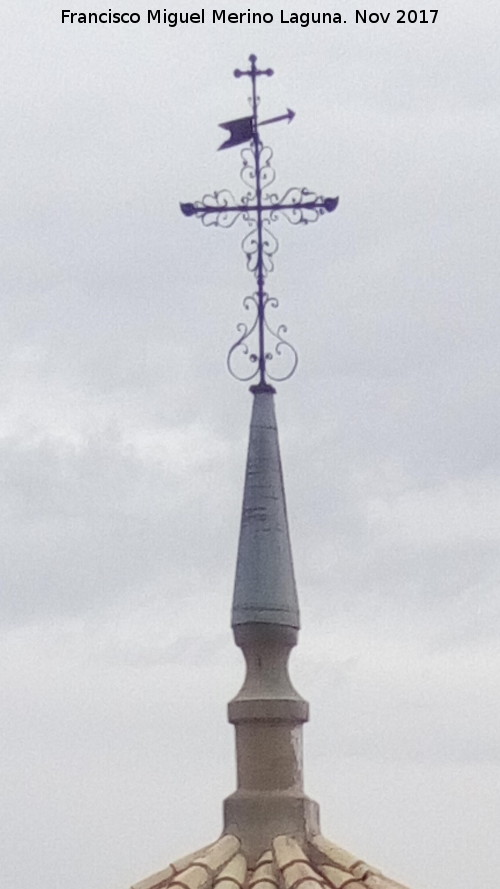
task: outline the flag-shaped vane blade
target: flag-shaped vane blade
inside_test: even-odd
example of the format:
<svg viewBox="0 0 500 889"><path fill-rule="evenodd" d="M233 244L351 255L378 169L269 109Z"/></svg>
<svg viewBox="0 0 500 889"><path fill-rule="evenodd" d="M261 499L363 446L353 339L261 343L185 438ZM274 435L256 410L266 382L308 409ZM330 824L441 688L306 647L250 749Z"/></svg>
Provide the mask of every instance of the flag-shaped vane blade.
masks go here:
<svg viewBox="0 0 500 889"><path fill-rule="evenodd" d="M219 150L229 148L251 140L254 134L253 117L250 116L219 124L219 126L229 131L230 134L227 140L219 146Z"/></svg>

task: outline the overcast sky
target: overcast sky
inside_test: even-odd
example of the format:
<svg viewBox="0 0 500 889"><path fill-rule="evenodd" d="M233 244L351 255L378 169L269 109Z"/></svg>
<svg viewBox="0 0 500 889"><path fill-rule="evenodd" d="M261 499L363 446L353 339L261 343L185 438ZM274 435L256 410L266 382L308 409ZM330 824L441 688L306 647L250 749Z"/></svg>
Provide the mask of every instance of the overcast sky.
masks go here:
<svg viewBox="0 0 500 889"><path fill-rule="evenodd" d="M306 791L321 804L323 833L413 889L471 889L489 884L500 867L500 643L499 306L499 12L493 1L441 3L436 24L397 24L394 0L370 8L392 13L388 24L354 24L355 0L336 0L345 25L212 25L209 5L205 25L63 25L56 0L24 0L5 6L0 37L2 148L0 503L2 772L0 852L2 881L10 889L120 889L219 836L222 799L236 788L232 734L224 709L243 681L242 659L232 643L229 620L251 397L225 370L225 355L245 314L241 302L253 286L239 245L245 226L217 232L179 214L179 204L224 187L241 196L239 150L216 152L224 136L217 123L247 114L248 82L231 76L253 53L276 73L261 86L262 112L267 118L294 108L294 123L269 126L280 194L293 184L341 198L336 212L305 228L276 223L280 246L269 288L301 358L296 376L278 388L277 407L303 630L291 663L294 683L311 704L311 722L305 731ZM115 8L146 13L145 0ZM251 10L280 10L257 0Z"/></svg>

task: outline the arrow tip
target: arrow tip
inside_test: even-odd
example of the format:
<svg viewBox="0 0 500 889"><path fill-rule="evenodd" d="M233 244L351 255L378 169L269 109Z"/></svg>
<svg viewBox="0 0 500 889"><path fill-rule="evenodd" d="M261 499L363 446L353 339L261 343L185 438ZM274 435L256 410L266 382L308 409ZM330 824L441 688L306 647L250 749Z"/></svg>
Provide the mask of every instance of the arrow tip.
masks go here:
<svg viewBox="0 0 500 889"><path fill-rule="evenodd" d="M292 109L288 108L287 111L289 120L289 124L292 121L295 116L295 112Z"/></svg>

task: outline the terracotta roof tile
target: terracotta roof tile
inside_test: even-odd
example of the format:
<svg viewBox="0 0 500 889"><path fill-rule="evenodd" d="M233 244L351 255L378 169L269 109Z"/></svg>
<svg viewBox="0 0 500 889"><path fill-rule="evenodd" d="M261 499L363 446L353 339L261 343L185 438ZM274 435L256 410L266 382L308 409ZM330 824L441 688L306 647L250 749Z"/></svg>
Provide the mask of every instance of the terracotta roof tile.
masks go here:
<svg viewBox="0 0 500 889"><path fill-rule="evenodd" d="M252 874L249 874L247 889L272 889L273 886L278 889L279 885L278 879L276 874L272 852L268 850L260 857Z"/></svg>
<svg viewBox="0 0 500 889"><path fill-rule="evenodd" d="M299 885L303 889L319 889L326 884L321 876L314 868L301 847L293 838L286 836L276 837L273 843L273 848L276 864L280 871L285 889L298 889Z"/></svg>
<svg viewBox="0 0 500 889"><path fill-rule="evenodd" d="M195 862L199 863L206 864L211 871L217 872L231 859L239 852L240 846L240 841L234 836L227 835L221 837L217 842L208 848L204 855L197 858Z"/></svg>
<svg viewBox="0 0 500 889"><path fill-rule="evenodd" d="M352 889L358 889L358 887L366 887L363 882L359 882L357 877L350 872L333 865L319 865L318 869L322 875L326 878L329 884L336 889L342 889L349 884Z"/></svg>
<svg viewBox="0 0 500 889"><path fill-rule="evenodd" d="M407 889L407 887L384 876L375 868L319 835L302 846L291 836L279 836L273 841L272 849L262 854L253 871L249 871L246 859L240 848L240 842L235 836L225 835L213 844L175 862L165 869L134 885L131 889L348 889Z"/></svg>
<svg viewBox="0 0 500 889"><path fill-rule="evenodd" d="M361 878L367 873L372 870L358 857L328 840L321 835L314 836L310 843L312 853L319 853L319 860L326 864L330 864Z"/></svg>
<svg viewBox="0 0 500 889"><path fill-rule="evenodd" d="M209 869L207 865L199 862L195 862L179 874L175 876L167 885L173 889L174 886L177 889L209 889L213 884L213 872Z"/></svg>
<svg viewBox="0 0 500 889"><path fill-rule="evenodd" d="M172 863L162 871L158 872L134 885L131 889L164 889L175 874L180 872L214 845L210 844Z"/></svg>
<svg viewBox="0 0 500 889"><path fill-rule="evenodd" d="M222 869L214 881L214 889L234 889L235 885L239 889L243 889L246 880L247 872L247 861L243 854L237 853Z"/></svg>

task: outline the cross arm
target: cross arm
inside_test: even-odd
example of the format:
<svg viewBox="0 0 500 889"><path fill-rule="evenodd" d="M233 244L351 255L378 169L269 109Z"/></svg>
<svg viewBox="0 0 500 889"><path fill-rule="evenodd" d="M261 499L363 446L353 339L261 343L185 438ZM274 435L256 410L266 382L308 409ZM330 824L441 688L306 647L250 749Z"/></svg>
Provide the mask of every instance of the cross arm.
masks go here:
<svg viewBox="0 0 500 889"><path fill-rule="evenodd" d="M238 203L230 190L224 189L204 196L201 201L180 203L181 212L187 217L199 217L205 226L213 225L225 228L231 227L240 215L248 212L248 205L243 198Z"/></svg>
<svg viewBox="0 0 500 889"><path fill-rule="evenodd" d="M194 203L184 203L180 203L181 212L187 217L195 216L200 217L210 214L227 213L236 213L238 214L250 210L257 208L243 204L234 206L206 206L200 202Z"/></svg>
<svg viewBox="0 0 500 889"><path fill-rule="evenodd" d="M329 213L333 212L336 208L339 201L339 197L328 197L326 198L316 198L309 201L294 201L287 203L273 203L275 204L262 205L262 210L266 211L287 210L312 209L324 210ZM249 209L256 209L250 207Z"/></svg>
<svg viewBox="0 0 500 889"><path fill-rule="evenodd" d="M211 214L226 213L240 213L258 210L258 205L242 204L232 206L224 204L221 205L209 206L201 202L193 203L184 203L180 203L181 212L187 217L195 216L200 217ZM307 209L322 209L329 213L335 210L339 202L339 198L326 197L328 198L316 198L309 201L292 201L288 203L284 203L262 204L260 210L265 211L290 210Z"/></svg>
<svg viewBox="0 0 500 889"><path fill-rule="evenodd" d="M272 222L282 212L289 222L295 225L314 222L325 213L331 213L337 208L339 197L327 197L319 196L305 188L293 187L286 192L280 200L276 195L266 195L267 203L262 206L262 210L268 212Z"/></svg>

